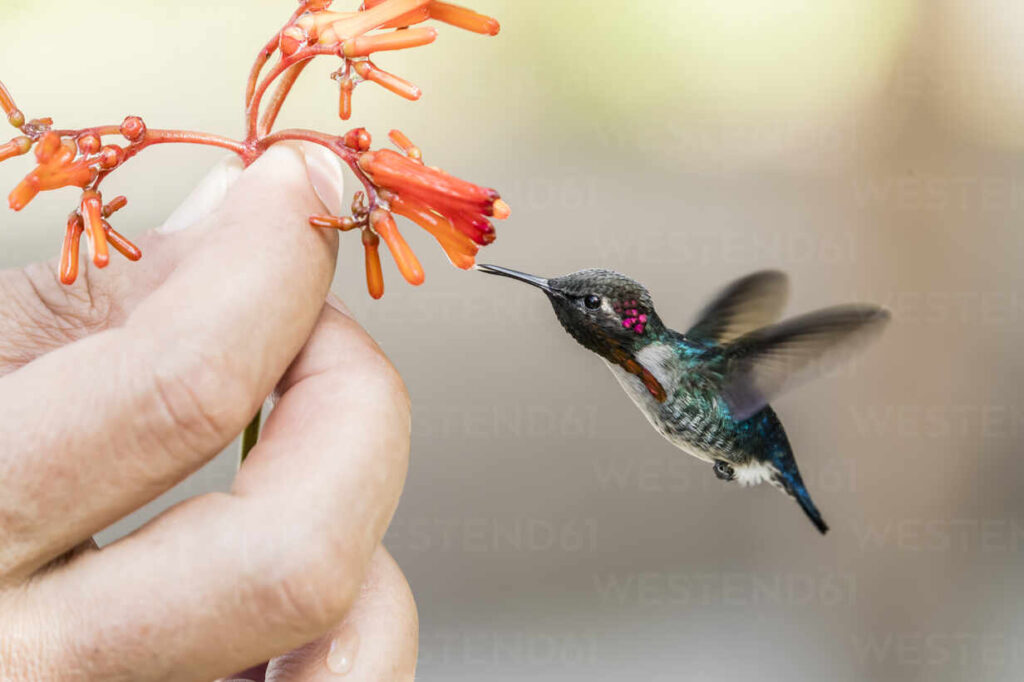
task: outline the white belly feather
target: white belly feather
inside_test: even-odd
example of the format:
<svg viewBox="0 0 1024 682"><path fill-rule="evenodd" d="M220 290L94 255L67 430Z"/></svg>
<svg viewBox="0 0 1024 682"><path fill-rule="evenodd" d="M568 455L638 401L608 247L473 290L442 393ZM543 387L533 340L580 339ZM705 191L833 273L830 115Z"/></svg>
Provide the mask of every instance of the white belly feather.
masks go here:
<svg viewBox="0 0 1024 682"><path fill-rule="evenodd" d="M626 371L621 366L604 361L627 394L657 431L676 447L701 460L710 463L714 463L714 458L708 453L698 449L678 436L667 432L656 416L661 404L654 398L640 378ZM675 362L675 351L668 344L658 343L651 343L639 352L636 357L637 361L655 377L669 395L673 394L678 386L680 375Z"/></svg>
<svg viewBox="0 0 1024 682"><path fill-rule="evenodd" d="M651 394L640 378L626 371L621 366L604 361L627 394L657 431L677 448L702 461L709 463L715 463L714 453L699 449L677 435L667 432L656 417L661 405ZM654 376L670 396L677 390L680 377L680 371L675 361L675 352L668 344L652 343L640 351L636 357L637 361ZM771 467L763 463L753 461L746 465L734 466L735 476L734 480L742 486L752 486L771 480L773 471Z"/></svg>

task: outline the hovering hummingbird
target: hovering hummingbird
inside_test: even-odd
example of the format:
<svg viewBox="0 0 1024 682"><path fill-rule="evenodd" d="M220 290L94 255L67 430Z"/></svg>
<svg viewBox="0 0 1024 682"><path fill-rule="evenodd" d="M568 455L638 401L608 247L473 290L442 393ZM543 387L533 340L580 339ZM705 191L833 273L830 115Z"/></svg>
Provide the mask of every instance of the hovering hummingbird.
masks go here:
<svg viewBox="0 0 1024 682"><path fill-rule="evenodd" d="M656 312L649 292L639 283L616 272L592 268L557 278L545 279L494 265L477 265L481 272L513 278L544 290L563 328L582 345L602 357L627 393L659 433L679 449L710 464L717 478L747 486L768 482L794 498L822 535L829 529L805 488L782 424L767 401L836 359L837 353L861 345L879 334L890 318L888 311L870 304L831 307L776 323L788 298L788 278L779 271L761 271L733 282L708 304L684 334L665 326Z"/></svg>

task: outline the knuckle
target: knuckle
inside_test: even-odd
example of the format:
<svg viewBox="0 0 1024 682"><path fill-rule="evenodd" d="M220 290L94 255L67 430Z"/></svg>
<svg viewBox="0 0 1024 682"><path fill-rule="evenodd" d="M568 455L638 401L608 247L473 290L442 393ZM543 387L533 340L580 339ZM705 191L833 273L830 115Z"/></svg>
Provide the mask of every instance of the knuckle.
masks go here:
<svg viewBox="0 0 1024 682"><path fill-rule="evenodd" d="M368 345L354 350L350 355L349 361L353 368L358 381L360 398L370 404L378 405L399 422L408 422L411 412L410 397L405 383L397 369L378 346L370 341Z"/></svg>
<svg viewBox="0 0 1024 682"><path fill-rule="evenodd" d="M316 636L341 621L353 605L358 595L365 561L356 548L344 548L340 542L324 542L323 538L306 538L275 558L273 569L260 571L253 601L265 618L271 613L278 625L303 637Z"/></svg>
<svg viewBox="0 0 1024 682"><path fill-rule="evenodd" d="M0 296L3 302L3 318L0 322L0 362L15 367L26 364L47 351L81 339L107 327L115 314L110 293L107 287L98 282L88 267L73 287L61 285L52 263L37 263L18 270L5 271L0 278Z"/></svg>
<svg viewBox="0 0 1024 682"><path fill-rule="evenodd" d="M399 424L406 424L404 431L408 429L411 416L411 403L407 387L405 383L395 366L382 354L378 354L369 369L366 385L369 394L368 398L376 401L392 415Z"/></svg>
<svg viewBox="0 0 1024 682"><path fill-rule="evenodd" d="M373 462L366 462L366 477L373 483L381 500L388 500L384 507L393 508L401 492L409 462L411 442L411 404L405 384L395 367L384 355L378 353L373 360L364 365L364 372L360 377L360 389L357 396L364 404L372 406L373 432L378 439L378 447L374 448L375 458Z"/></svg>
<svg viewBox="0 0 1024 682"><path fill-rule="evenodd" d="M408 652L411 648L411 656L407 656L405 660L415 666L419 624L418 608L411 588L402 570L393 557L382 546L376 553L374 568L370 570L373 574L368 581L369 587L376 590L386 600L395 623L396 636L403 645L402 649Z"/></svg>
<svg viewBox="0 0 1024 682"><path fill-rule="evenodd" d="M113 299L108 288L97 275L97 271L91 265L84 268L73 285L64 285L60 283L55 263L50 262L29 265L22 272L34 300L37 313L37 322L58 340L73 341L106 327L113 315Z"/></svg>
<svg viewBox="0 0 1024 682"><path fill-rule="evenodd" d="M170 434L190 449L205 449L222 446L233 438L241 427L257 408L252 397L253 391L241 372L222 354L201 349L181 347L170 353L147 353L146 358L158 358L145 372L149 390L142 391L152 403L148 411L163 428L156 430L162 435Z"/></svg>

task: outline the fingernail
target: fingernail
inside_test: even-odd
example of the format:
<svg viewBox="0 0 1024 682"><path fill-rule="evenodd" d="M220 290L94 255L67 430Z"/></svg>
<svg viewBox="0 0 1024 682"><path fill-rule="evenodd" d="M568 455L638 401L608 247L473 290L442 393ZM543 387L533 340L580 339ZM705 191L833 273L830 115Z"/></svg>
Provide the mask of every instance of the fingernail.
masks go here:
<svg viewBox="0 0 1024 682"><path fill-rule="evenodd" d="M310 182L316 193L331 215L342 215L344 211L344 176L341 162L337 155L321 145L309 142L302 142L300 148L304 157Z"/></svg>
<svg viewBox="0 0 1024 682"><path fill-rule="evenodd" d="M232 184L242 175L244 168L241 160L233 155L223 159L212 168L203 179L156 231L165 234L179 232L193 226L220 206Z"/></svg>
<svg viewBox="0 0 1024 682"><path fill-rule="evenodd" d="M353 625L346 624L332 641L326 660L327 669L334 673L340 675L348 674L352 670L360 642L358 633Z"/></svg>

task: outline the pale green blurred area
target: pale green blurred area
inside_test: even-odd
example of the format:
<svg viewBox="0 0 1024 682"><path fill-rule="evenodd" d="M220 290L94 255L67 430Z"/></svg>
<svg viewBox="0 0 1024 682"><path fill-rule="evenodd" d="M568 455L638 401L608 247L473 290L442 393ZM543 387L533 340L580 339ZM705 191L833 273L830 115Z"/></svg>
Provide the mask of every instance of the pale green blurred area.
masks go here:
<svg viewBox="0 0 1024 682"><path fill-rule="evenodd" d="M478 0L472 5L503 20L502 34L493 40L444 28L435 46L379 58L378 64L423 86L424 99L411 104L368 85L356 91L354 125L367 125L381 144L392 126L405 130L433 164L500 189L514 212L482 259L547 275L600 265L635 275L651 287L663 318L682 327L708 295L731 278L762 267L781 267L793 276L792 312L858 299L892 307L896 320L883 340L855 363L778 401L811 493L834 530L820 539L793 504L768 487L741 491L720 485L709 469L675 451L650 430L600 363L565 337L537 292L448 267L438 249L412 227L405 230L428 270L427 284L414 292L386 265L389 294L375 304L363 292L360 247L344 239L337 289L393 358L409 385L415 408L413 466L388 544L412 582L422 616L421 680L1016 680L1024 663L1024 525L1020 340L1024 334L1021 221L1024 193L1024 5L1010 1L718 2L583 0ZM0 76L29 115L53 115L62 126L115 122L132 112L158 127L190 127L239 135L242 85L252 55L293 6L290 1L210 2L6 2L0 5ZM156 149L108 185L131 199L116 224L131 235L158 224L218 156L206 149ZM0 262L9 267L57 254L73 191L42 196L21 215L0 214ZM310 68L281 122L343 132L327 62ZM178 499L229 485L233 463L228 453L148 509L102 535L107 542ZM11 187L29 166L25 158L0 165L0 187Z"/></svg>

